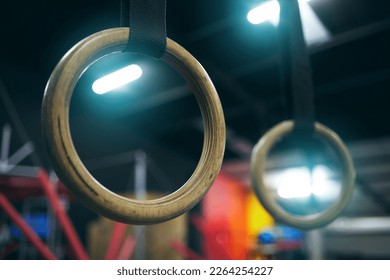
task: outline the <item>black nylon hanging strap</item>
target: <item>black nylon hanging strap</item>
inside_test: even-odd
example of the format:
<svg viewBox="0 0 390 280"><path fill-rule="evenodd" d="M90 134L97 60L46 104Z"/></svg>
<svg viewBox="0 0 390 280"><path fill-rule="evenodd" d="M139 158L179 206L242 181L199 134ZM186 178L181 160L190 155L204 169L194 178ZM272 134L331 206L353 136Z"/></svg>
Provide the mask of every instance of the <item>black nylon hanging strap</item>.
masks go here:
<svg viewBox="0 0 390 280"><path fill-rule="evenodd" d="M293 119L295 123L295 132L312 134L314 131L314 123L315 119L314 112L313 89L310 63L303 32L302 24L299 9L299 5L297 0L279 0L280 6L280 16L279 31L281 39L282 65L282 71L284 90L290 112L288 117Z"/></svg>
<svg viewBox="0 0 390 280"><path fill-rule="evenodd" d="M164 54L166 47L166 42L167 38L166 31L166 0L121 0L121 26L126 27L130 27L130 36L125 52L133 52L148 55L158 59Z"/></svg>

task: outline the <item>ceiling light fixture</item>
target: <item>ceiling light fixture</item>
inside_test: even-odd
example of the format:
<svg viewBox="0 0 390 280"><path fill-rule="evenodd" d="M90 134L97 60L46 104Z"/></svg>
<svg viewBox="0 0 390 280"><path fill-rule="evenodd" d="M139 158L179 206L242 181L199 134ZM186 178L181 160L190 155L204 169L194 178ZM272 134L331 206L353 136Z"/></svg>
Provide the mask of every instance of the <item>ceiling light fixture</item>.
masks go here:
<svg viewBox="0 0 390 280"><path fill-rule="evenodd" d="M278 1L276 0L271 0L263 3L249 11L247 15L247 18L250 23L257 25L268 21L275 25L277 25L279 21L280 10L280 6ZM300 3L306 3L310 1L311 0L299 0Z"/></svg>
<svg viewBox="0 0 390 280"><path fill-rule="evenodd" d="M95 81L92 86L93 91L97 94L104 94L108 92L118 88L125 85L138 79L142 76L142 70L140 66L134 64L129 66L125 67L107 75Z"/></svg>
<svg viewBox="0 0 390 280"><path fill-rule="evenodd" d="M331 34L323 24L308 3L312 0L298 0L300 8L300 13L302 20L302 24L305 40L307 45L311 45L323 43L327 41L331 38ZM267 22L271 22L274 26L278 26L279 22L280 14L280 6L278 0L268 0L259 5L248 12L247 17L248 21L254 25L258 25Z"/></svg>
<svg viewBox="0 0 390 280"><path fill-rule="evenodd" d="M312 172L306 167L300 167L288 168L282 171L278 171L272 174L269 178L270 185L277 188L276 190L279 197L284 199L305 198L309 197L312 195L323 198L331 198L337 195L337 182L332 178L333 176L331 171L327 166L319 165L314 167Z"/></svg>

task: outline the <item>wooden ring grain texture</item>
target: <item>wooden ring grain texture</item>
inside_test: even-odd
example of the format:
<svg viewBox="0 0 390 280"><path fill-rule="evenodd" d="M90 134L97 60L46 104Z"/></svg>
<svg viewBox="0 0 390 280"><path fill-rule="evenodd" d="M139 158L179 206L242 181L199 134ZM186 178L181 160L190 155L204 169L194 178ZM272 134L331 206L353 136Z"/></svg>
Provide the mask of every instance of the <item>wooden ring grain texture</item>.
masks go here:
<svg viewBox="0 0 390 280"><path fill-rule="evenodd" d="M340 164L342 175L341 183L342 189L339 197L328 209L323 212L305 216L298 216L290 214L279 206L271 194L265 183L265 173L267 156L272 148L279 140L293 131L294 127L294 122L289 120L281 123L270 129L260 140L253 149L251 160L251 178L253 188L259 200L271 215L278 221L294 227L307 230L324 226L334 220L346 207L353 193L355 177L355 171L352 159L345 145L338 135L325 126L319 123L315 123L315 132L317 136L329 143L332 148L335 152Z"/></svg>
<svg viewBox="0 0 390 280"><path fill-rule="evenodd" d="M217 93L208 75L199 62L183 48L168 38L166 51L161 60L172 67L185 78L193 91L201 111L204 127L204 140L202 153L198 164L192 175L185 184L176 191L166 196L156 199L143 201L126 198L112 192L98 182L87 170L80 159L73 144L69 126L69 109L71 98L75 85L82 74L90 65L103 56L122 51L126 46L130 32L129 28L113 28L96 33L79 42L64 56L53 71L46 87L42 110L42 119L43 133L54 168L61 180L73 193L82 202L93 210L111 219L121 222L139 224L149 224L161 222L177 217L190 209L201 200L213 183L221 168L225 146L225 123L221 104Z"/></svg>

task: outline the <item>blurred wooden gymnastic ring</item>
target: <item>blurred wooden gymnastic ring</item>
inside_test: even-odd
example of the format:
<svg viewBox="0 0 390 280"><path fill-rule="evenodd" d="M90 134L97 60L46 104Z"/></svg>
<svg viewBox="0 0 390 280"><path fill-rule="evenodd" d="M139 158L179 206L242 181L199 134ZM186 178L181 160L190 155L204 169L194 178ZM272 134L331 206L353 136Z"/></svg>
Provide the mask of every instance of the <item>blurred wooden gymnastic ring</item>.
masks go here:
<svg viewBox="0 0 390 280"><path fill-rule="evenodd" d="M302 229L311 229L321 227L331 222L342 212L349 202L353 192L355 177L355 171L352 159L344 143L334 131L319 123L315 123L315 135L330 144L337 156L340 163L342 175L341 185L342 187L340 195L333 205L323 212L305 216L298 216L290 214L279 206L267 188L265 181L265 172L267 157L273 146L281 139L292 132L294 128L294 122L289 120L281 123L270 129L260 140L253 149L251 160L251 178L253 188L259 200L271 215L278 221L286 224L290 226Z"/></svg>
<svg viewBox="0 0 390 280"><path fill-rule="evenodd" d="M201 111L204 127L204 140L202 153L198 164L192 175L185 184L176 191L164 197L152 200L143 201L126 198L112 192L99 183L87 170L80 159L73 144L69 126L69 109L72 93L79 78L88 67L103 56L122 51L126 46L130 32L128 28L113 28L96 33L79 42L63 57L54 70L48 82L45 92L42 111L42 119L43 133L54 168L60 179L80 201L95 211L107 217L120 222L139 224L148 224L162 222L178 216L189 210L201 200L213 183L220 170L223 158L225 146L225 125L222 107L217 93L208 75L199 62L189 52L173 41L167 38L167 48L161 60L172 67L185 78L193 91Z"/></svg>

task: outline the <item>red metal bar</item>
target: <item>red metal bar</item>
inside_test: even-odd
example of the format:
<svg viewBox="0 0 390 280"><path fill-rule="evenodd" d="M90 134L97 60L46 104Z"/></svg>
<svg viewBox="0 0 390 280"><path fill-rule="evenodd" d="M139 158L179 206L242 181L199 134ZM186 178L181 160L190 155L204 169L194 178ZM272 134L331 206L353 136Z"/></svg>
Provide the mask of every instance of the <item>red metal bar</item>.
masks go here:
<svg viewBox="0 0 390 280"><path fill-rule="evenodd" d="M38 178L34 177L35 178L29 177L0 175L0 193L4 194L7 199L12 202L18 200L24 200L31 197L39 197L45 195L40 181ZM71 199L71 194L62 184L58 184L57 188L57 192L63 196L65 196L69 199Z"/></svg>
<svg viewBox="0 0 390 280"><path fill-rule="evenodd" d="M0 207L2 207L5 212L16 225L38 250L42 257L48 260L53 260L57 259L56 257L44 243L40 239L30 226L26 223L16 210L3 194L0 194Z"/></svg>
<svg viewBox="0 0 390 280"><path fill-rule="evenodd" d="M123 242L122 246L116 259L119 260L129 260L133 254L136 242L134 238L130 236L127 236Z"/></svg>
<svg viewBox="0 0 390 280"><path fill-rule="evenodd" d="M108 260L115 260L117 257L119 248L123 239L125 232L126 228L126 224L115 222L114 225L111 236L108 248L107 249L105 259Z"/></svg>
<svg viewBox="0 0 390 280"><path fill-rule="evenodd" d="M60 200L56 192L51 184L48 176L45 171L41 169L38 173L38 177L43 187L45 193L54 211L54 213L58 220L64 232L67 239L75 254L76 258L83 260L89 259L88 255L85 250L77 233L71 221L61 205Z"/></svg>

